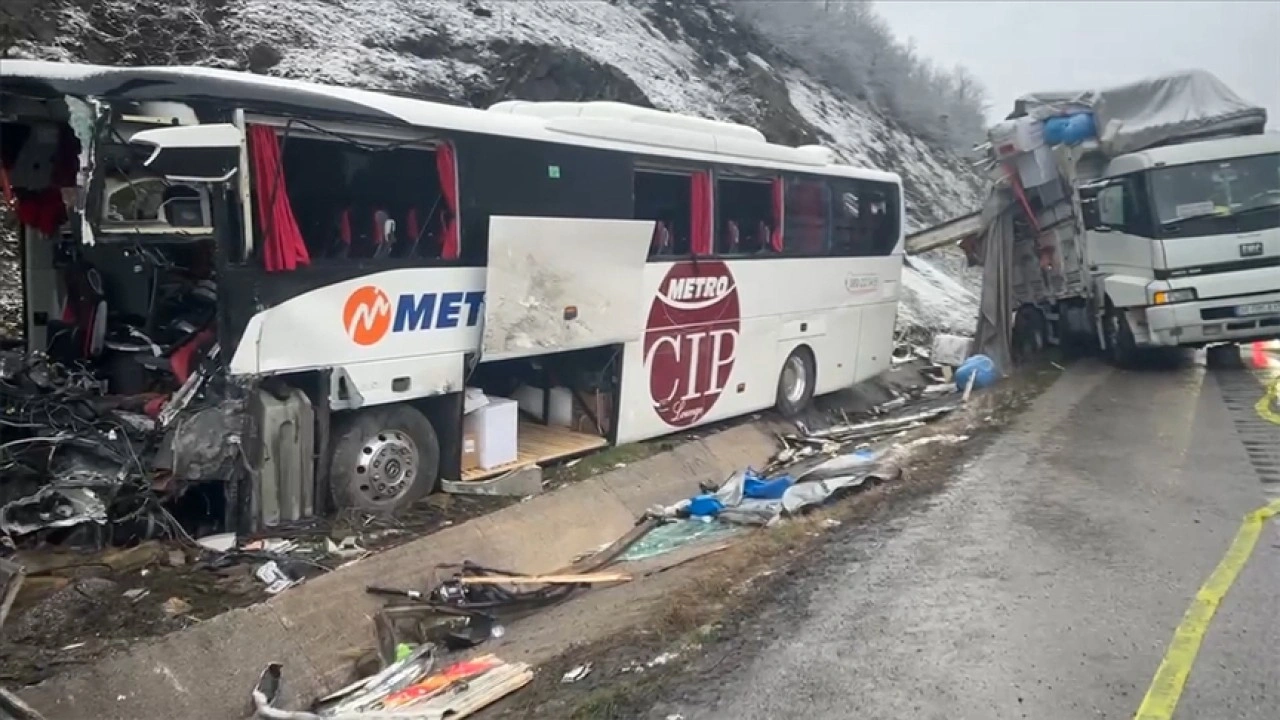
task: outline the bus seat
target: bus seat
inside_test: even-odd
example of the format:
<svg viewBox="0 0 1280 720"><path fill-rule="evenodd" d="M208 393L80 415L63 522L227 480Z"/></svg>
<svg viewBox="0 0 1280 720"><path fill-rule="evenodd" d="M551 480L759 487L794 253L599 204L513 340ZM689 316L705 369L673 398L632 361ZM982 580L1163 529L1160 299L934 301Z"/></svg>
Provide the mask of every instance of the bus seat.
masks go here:
<svg viewBox="0 0 1280 720"><path fill-rule="evenodd" d="M670 250L671 244L671 232L667 223L663 221L658 221L655 226L653 237L651 243L651 252L658 255L665 254Z"/></svg>
<svg viewBox="0 0 1280 720"><path fill-rule="evenodd" d="M736 221L730 220L726 222L726 237L727 251L730 253L737 253L740 248L740 233L738 225Z"/></svg>

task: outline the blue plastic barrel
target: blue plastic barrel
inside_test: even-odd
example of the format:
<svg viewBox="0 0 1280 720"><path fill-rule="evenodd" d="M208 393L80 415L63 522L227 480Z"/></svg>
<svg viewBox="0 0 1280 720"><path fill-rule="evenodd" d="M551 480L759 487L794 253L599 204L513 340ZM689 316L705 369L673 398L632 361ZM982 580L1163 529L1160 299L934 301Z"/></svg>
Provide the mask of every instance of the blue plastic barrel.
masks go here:
<svg viewBox="0 0 1280 720"><path fill-rule="evenodd" d="M993 384L1000 378L993 361L985 355L974 355L965 360L957 369L954 376L957 388L963 391L968 384L970 376L974 376L974 388L979 389L987 387Z"/></svg>

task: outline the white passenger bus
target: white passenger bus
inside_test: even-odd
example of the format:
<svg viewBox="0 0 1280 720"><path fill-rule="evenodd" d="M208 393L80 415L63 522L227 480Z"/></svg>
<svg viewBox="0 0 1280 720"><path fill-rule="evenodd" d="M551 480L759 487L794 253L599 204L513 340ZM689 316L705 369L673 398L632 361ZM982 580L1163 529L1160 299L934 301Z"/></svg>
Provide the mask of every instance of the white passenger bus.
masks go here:
<svg viewBox="0 0 1280 720"><path fill-rule="evenodd" d="M252 473L239 481L238 526L272 525L335 505L392 512L449 480L476 480L526 465L673 432L771 407L795 415L814 397L874 376L889 367L902 263L903 201L897 175L838 164L826 148L775 146L753 128L618 104L503 102L485 111L377 93L201 68L112 68L6 61L2 69L6 175L22 217L28 347L96 363L114 395L196 386L201 402L166 394L147 410L160 415L166 448L200 446L179 436L195 425L220 440L240 438ZM515 462L477 468L463 437L469 387L491 399L516 398L521 408ZM214 479L208 462L169 469L179 485ZM175 412L210 416L174 422Z"/></svg>

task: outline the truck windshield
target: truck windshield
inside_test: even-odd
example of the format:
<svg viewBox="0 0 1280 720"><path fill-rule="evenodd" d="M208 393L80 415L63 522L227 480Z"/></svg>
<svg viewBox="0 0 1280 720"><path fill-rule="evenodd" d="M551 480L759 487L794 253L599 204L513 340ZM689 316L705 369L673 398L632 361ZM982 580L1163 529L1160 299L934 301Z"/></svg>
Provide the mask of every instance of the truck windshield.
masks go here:
<svg viewBox="0 0 1280 720"><path fill-rule="evenodd" d="M1159 169L1151 171L1151 189L1159 226L1163 234L1175 236L1206 235L1245 232L1280 226L1280 154L1268 154L1205 162Z"/></svg>

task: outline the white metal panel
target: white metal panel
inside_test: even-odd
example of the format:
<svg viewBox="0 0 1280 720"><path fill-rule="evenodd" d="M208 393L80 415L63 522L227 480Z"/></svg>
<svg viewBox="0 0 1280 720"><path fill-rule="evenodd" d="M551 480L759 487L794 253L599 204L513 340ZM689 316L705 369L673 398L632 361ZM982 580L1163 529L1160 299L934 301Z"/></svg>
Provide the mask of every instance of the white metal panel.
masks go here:
<svg viewBox="0 0 1280 720"><path fill-rule="evenodd" d="M637 339L642 333L642 280L654 223L649 221L506 217L493 217L490 222L482 359L487 361L623 343Z"/></svg>

